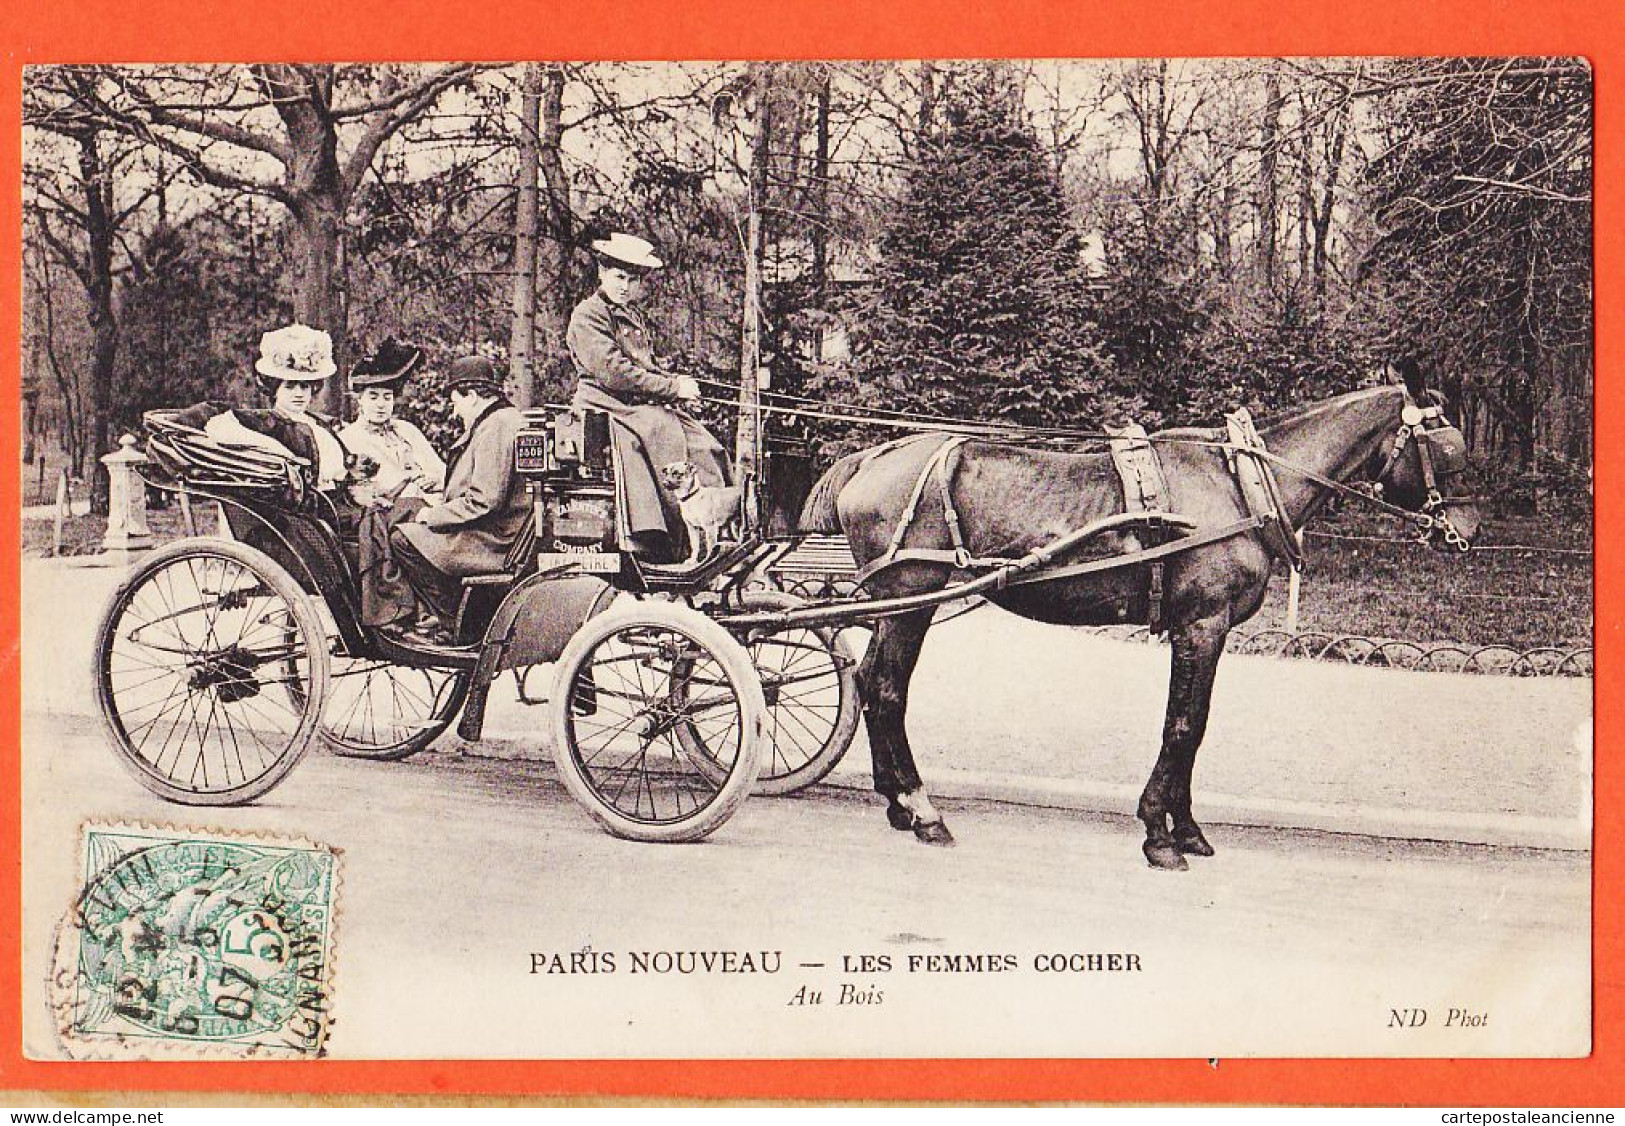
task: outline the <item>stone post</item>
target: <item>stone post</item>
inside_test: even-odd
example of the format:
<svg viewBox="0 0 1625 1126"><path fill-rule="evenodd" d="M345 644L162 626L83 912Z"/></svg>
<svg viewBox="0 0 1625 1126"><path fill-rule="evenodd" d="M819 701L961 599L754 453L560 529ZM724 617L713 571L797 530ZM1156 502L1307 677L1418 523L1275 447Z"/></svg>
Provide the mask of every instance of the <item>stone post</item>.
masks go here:
<svg viewBox="0 0 1625 1126"><path fill-rule="evenodd" d="M136 439L128 433L119 439L120 449L101 458L109 472L109 517L103 544L104 551L128 553L144 550L152 546L152 536L147 523L146 486L137 470L149 460L136 447Z"/></svg>

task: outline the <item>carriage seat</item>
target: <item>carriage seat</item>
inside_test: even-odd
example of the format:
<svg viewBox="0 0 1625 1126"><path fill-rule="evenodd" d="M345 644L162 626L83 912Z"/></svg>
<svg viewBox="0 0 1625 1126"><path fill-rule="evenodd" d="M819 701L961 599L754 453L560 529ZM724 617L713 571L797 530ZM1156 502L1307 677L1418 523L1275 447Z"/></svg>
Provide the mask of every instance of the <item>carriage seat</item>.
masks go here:
<svg viewBox="0 0 1625 1126"><path fill-rule="evenodd" d="M527 411L528 428L520 434L515 468L533 483L543 515L539 551L589 549L624 553L645 562L670 563L687 557L687 532L676 502L660 487L655 467L635 433L603 411L555 404ZM640 522L646 527L650 505L658 505L663 526L659 532L633 531ZM611 499L609 524L592 514ZM645 520L634 520L630 510L642 501Z"/></svg>
<svg viewBox="0 0 1625 1126"><path fill-rule="evenodd" d="M158 482L179 487L189 486L255 494L265 499L299 503L310 488L309 468L262 449L221 443L187 421L179 410L155 410L143 414L149 463Z"/></svg>

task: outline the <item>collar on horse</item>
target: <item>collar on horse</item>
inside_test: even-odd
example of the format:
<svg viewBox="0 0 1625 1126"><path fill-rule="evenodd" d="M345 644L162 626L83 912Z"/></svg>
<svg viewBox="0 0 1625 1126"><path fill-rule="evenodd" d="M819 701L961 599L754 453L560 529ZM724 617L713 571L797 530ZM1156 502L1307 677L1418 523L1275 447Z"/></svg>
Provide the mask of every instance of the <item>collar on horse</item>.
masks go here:
<svg viewBox="0 0 1625 1126"><path fill-rule="evenodd" d="M1228 466L1235 477L1250 516L1267 518L1261 525L1261 533L1268 551L1282 559L1293 571L1301 571L1304 563L1301 539L1292 522L1263 440L1258 434L1249 412L1243 407L1225 417L1229 441L1225 454Z"/></svg>

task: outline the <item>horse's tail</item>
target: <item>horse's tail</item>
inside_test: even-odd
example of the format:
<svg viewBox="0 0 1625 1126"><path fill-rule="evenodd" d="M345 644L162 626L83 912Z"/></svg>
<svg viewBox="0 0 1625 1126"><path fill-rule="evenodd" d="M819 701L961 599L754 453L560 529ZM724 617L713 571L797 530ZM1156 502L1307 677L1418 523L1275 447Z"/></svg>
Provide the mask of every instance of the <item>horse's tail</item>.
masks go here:
<svg viewBox="0 0 1625 1126"><path fill-rule="evenodd" d="M868 451L860 451L841 458L815 483L800 513L798 528L801 532L840 533L842 529L837 508L837 500L842 490L864 463Z"/></svg>

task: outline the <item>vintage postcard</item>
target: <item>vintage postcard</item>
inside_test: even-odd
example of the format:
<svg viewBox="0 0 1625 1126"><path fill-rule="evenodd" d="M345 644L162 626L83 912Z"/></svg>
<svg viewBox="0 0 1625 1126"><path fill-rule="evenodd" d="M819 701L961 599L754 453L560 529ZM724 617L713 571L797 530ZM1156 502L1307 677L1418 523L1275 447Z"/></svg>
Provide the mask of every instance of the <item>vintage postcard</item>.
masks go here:
<svg viewBox="0 0 1625 1126"><path fill-rule="evenodd" d="M21 389L21 1049L27 1061L583 1060L1585 1058L1593 1051L1593 67L1584 58L1549 55L734 62L38 64L22 72Z"/></svg>

